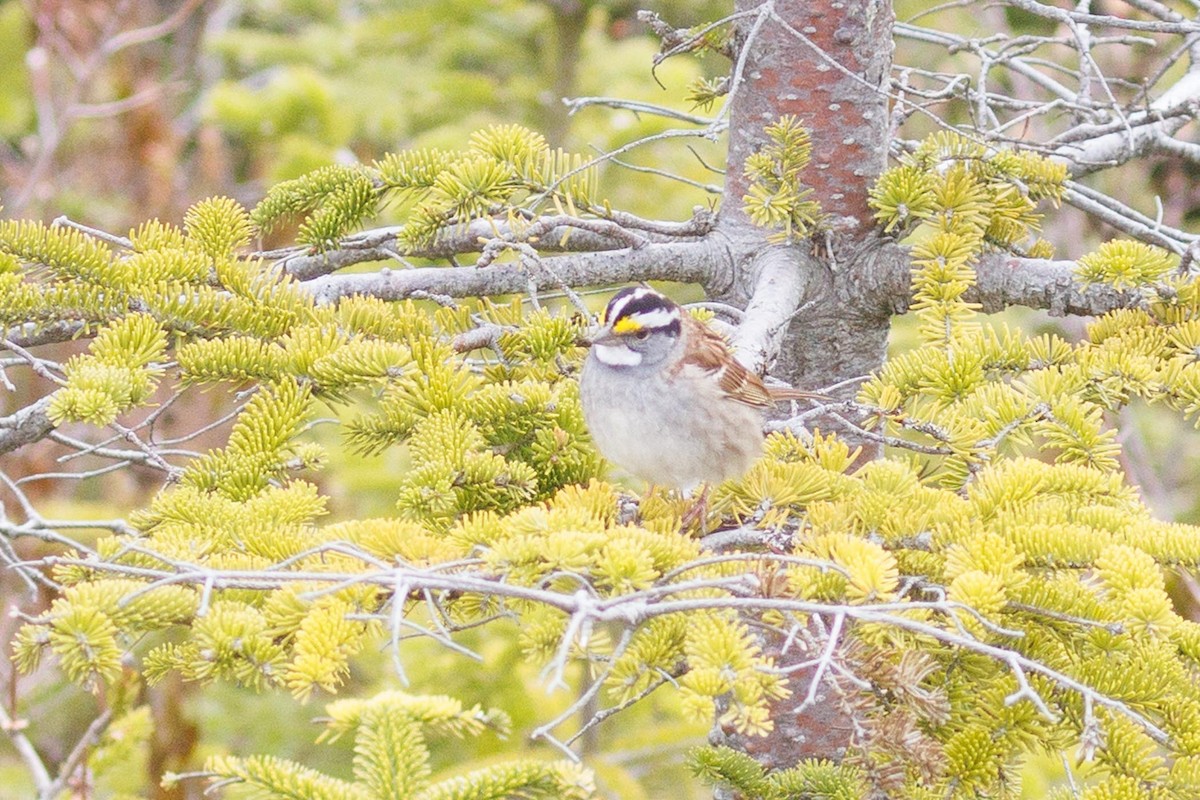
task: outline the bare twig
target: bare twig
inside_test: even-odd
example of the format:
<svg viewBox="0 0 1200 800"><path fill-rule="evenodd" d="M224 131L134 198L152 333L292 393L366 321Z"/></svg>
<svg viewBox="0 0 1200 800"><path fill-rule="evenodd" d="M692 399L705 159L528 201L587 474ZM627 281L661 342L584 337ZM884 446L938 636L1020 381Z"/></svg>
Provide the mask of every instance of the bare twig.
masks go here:
<svg viewBox="0 0 1200 800"><path fill-rule="evenodd" d="M795 713L800 714L817 701L819 687L834 657L835 652L840 639L842 628L845 621L845 615L837 612L834 616L832 625L827 635L827 641L820 656L815 663L816 668L810 680L808 689L805 697L801 704L794 709Z"/></svg>
<svg viewBox="0 0 1200 800"><path fill-rule="evenodd" d="M332 572L244 570L214 570L177 561L171 571L88 559L53 556L38 563L84 566L92 570L150 580L156 585L210 585L216 588L275 589L296 581L311 585L358 584L394 588L399 580L412 590L473 592L528 601L553 607L571 616L558 654L550 666L556 677L565 663L567 650L587 627L600 622L620 623L627 633L642 622L656 617L712 609L821 615L843 615L845 619L884 624L986 656L1029 674L1038 674L1084 698L1088 703L1103 706L1130 719L1160 744L1169 744L1170 736L1153 722L1123 702L1103 694L1067 674L1011 650L983 642L964 632L958 623L957 614L968 613L991 630L1006 636L1021 636L1020 632L1002 628L963 604L946 600L894 602L856 605L822 603L783 598L725 595L670 598L679 587L666 587L600 599L583 589L570 595L549 589L521 586L466 572L451 574L410 567L347 573ZM953 631L913 617L911 612L922 609L938 612L951 622ZM547 739L555 723L538 730Z"/></svg>
<svg viewBox="0 0 1200 800"><path fill-rule="evenodd" d="M55 783L33 744L24 732L26 721L12 719L4 705L0 702L0 727L6 734L21 760L31 775L39 798L52 797L47 790Z"/></svg>
<svg viewBox="0 0 1200 800"><path fill-rule="evenodd" d="M564 744L549 733L589 704L599 692L615 664L625 652L631 640L634 632L632 628L626 628L613 650L610 660L603 671L591 681L587 689L559 715L530 733L530 740L543 739L557 747L573 761L578 762L580 757L567 746L577 739L581 732ZM563 641L567 646L574 641L576 614L563 637ZM566 685L561 683L561 674L556 667L557 678L547 686L551 689Z"/></svg>
<svg viewBox="0 0 1200 800"><path fill-rule="evenodd" d="M1173 22L1137 20L1110 15L1103 15L1063 9L1041 3L1036 0L1006 0L1007 3L1035 15L1056 21L1066 25L1082 24L1158 33L1188 34L1200 31L1200 24L1188 21Z"/></svg>
<svg viewBox="0 0 1200 800"><path fill-rule="evenodd" d="M39 795L39 800L54 800L66 788L74 773L82 764L90 749L96 745L107 728L113 717L112 708L104 710L93 720L67 757L61 764L56 778Z"/></svg>
<svg viewBox="0 0 1200 800"><path fill-rule="evenodd" d="M716 121L710 118L686 113L671 108L642 101L608 97L581 97L577 98L564 98L562 102L566 105L572 115L584 108L592 106L599 106L630 111L636 114L645 114L683 121L702 126L710 126Z"/></svg>

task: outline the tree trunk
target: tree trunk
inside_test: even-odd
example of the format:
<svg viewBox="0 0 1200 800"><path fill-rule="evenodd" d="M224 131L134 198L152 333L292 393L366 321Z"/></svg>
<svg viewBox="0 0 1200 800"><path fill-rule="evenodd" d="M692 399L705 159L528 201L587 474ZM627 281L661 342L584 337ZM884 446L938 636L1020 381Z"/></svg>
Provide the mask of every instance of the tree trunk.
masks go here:
<svg viewBox="0 0 1200 800"><path fill-rule="evenodd" d="M869 373L883 365L893 296L879 291L884 275L891 279L907 267L900 249L878 236L867 202L869 188L886 166L889 133L887 85L891 68L893 11L889 1L865 0L774 3L774 14L753 15L760 7L756 0L738 0L737 11L751 13L739 21L739 44L744 60L735 80L730 112L730 145L725 195L717 233L727 238L735 267L734 284L722 293L738 302L777 290L762 284L768 262L799 271L799 311L791 319L772 372L800 388L819 389ZM748 185L742 169L746 158L765 143L764 128L785 115L794 115L812 132L813 158L803 177L826 216L814 239L787 246L787 254L768 241L771 232L752 225L740 208ZM805 758L842 759L853 727L834 690L822 687L802 714L795 711L807 694L815 670L808 667L791 675L791 696L774 704L774 731L766 737L744 737L718 729L709 738L747 752L769 768L786 768ZM763 641L763 647L782 666L812 659L812 653L782 651L782 641ZM853 396L857 381L834 390L834 395Z"/></svg>
<svg viewBox="0 0 1200 800"><path fill-rule="evenodd" d="M544 108L542 129L552 147L565 147L569 124L569 115L563 99L575 95L578 63L581 57L580 48L587 26L588 7L582 0L563 0L549 3L550 11L553 21L553 41L549 50L549 89Z"/></svg>
<svg viewBox="0 0 1200 800"><path fill-rule="evenodd" d="M814 238L792 246L794 267L803 271L801 309L791 321L773 372L796 386L815 389L866 374L882 364L892 308L879 302L875 275L898 268L901 254L878 237L867 202L868 189L886 166L889 134L887 84L891 68L893 9L887 0L836 0L775 2L774 13L759 13L757 0L738 0L736 11L750 13L739 24L740 73L735 68L734 93L730 107L730 142L725 195L718 230L733 243L736 278L726 295L743 301L754 294L759 276L758 263L767 246L769 232L751 225L740 208L748 186L743 169L746 158L765 143L764 128L785 115L794 115L812 132L812 160L803 177L826 217ZM853 394L853 384L835 394Z"/></svg>

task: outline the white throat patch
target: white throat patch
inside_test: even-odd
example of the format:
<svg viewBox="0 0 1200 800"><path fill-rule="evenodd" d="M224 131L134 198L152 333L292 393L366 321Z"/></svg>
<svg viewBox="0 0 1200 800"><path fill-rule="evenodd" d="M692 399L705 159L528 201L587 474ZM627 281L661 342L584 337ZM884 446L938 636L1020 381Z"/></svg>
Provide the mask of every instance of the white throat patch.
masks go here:
<svg viewBox="0 0 1200 800"><path fill-rule="evenodd" d="M623 345L607 345L595 344L591 348L598 360L603 363L610 366L636 366L641 364L643 355Z"/></svg>

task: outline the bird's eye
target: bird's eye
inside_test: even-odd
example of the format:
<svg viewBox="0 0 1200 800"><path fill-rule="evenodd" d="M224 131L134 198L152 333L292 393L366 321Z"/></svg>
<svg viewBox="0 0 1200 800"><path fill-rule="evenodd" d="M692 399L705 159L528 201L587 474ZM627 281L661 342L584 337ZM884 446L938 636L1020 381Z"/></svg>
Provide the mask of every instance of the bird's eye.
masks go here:
<svg viewBox="0 0 1200 800"><path fill-rule="evenodd" d="M646 340L650 334L649 330L644 329L639 331L634 334L636 339L641 340Z"/></svg>

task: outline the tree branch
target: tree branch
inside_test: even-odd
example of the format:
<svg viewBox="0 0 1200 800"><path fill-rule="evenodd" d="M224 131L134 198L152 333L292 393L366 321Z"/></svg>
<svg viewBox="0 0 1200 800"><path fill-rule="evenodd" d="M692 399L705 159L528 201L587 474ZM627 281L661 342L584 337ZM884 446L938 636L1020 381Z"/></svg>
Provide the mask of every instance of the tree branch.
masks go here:
<svg viewBox="0 0 1200 800"><path fill-rule="evenodd" d="M995 313L1010 305L1020 305L1047 310L1055 316L1073 315L1094 316L1119 308L1139 305L1141 301L1137 292L1118 290L1106 284L1083 284L1074 273L1075 261L1022 258L1003 253L984 254L976 266L977 284L964 295L968 301L979 303L985 313Z"/></svg>
<svg viewBox="0 0 1200 800"><path fill-rule="evenodd" d="M625 110L638 114L645 114L677 120L703 126L711 126L717 121L711 118L683 112L671 108L642 101L611 97L590 97L563 98L562 102L568 108L569 114L574 114L584 108L591 106L599 106Z"/></svg>
<svg viewBox="0 0 1200 800"><path fill-rule="evenodd" d="M125 31L104 42L101 48L101 52L105 57L110 56L126 48L143 44L160 39L177 30L195 10L203 4L203 0L186 0L175 12L158 23L144 27Z"/></svg>
<svg viewBox="0 0 1200 800"><path fill-rule="evenodd" d="M1183 34L1200 32L1200 25L1194 22L1184 21L1180 22L1135 20L1116 16L1087 13L1082 11L1066 10L1043 4L1035 0L1005 0L1008 4L1035 15L1069 25L1077 23L1149 32Z"/></svg>
<svg viewBox="0 0 1200 800"><path fill-rule="evenodd" d="M65 342L74 338L85 328L86 323L74 320L65 320L43 324L31 322L14 326L5 330L0 330L0 338L13 342L22 347L29 348L47 344Z"/></svg>
<svg viewBox="0 0 1200 800"><path fill-rule="evenodd" d="M39 798L46 796L46 790L54 784L44 763L32 743L23 731L22 721L15 720L10 717L4 707L0 703L0 727L8 736L11 743L31 774Z"/></svg>
<svg viewBox="0 0 1200 800"><path fill-rule="evenodd" d="M57 776L52 783L39 793L39 800L53 800L58 797L65 788L72 775L82 764L90 749L97 744L113 717L112 709L105 709L99 716L95 718L67 757L60 766Z"/></svg>
<svg viewBox="0 0 1200 800"><path fill-rule="evenodd" d="M985 47L985 43L992 43L992 40L969 39L950 32L914 25L911 21L897 22L894 29L897 37L946 47L951 53L966 51L973 52L979 57L1003 66L1060 100L1073 103L1075 98L1075 93L1065 85L1040 71L1022 57L1013 55L1003 56L999 51Z"/></svg>
<svg viewBox="0 0 1200 800"><path fill-rule="evenodd" d="M1190 142L1185 142L1171 136L1160 130L1151 148L1156 152L1186 160L1195 164L1200 163L1200 145Z"/></svg>
<svg viewBox="0 0 1200 800"><path fill-rule="evenodd" d="M1064 200L1069 204L1093 216L1119 231L1142 241L1150 243L1181 255L1195 242L1200 240L1199 236L1162 224L1160 220L1152 219L1112 197L1073 181L1068 181Z"/></svg>
<svg viewBox="0 0 1200 800"><path fill-rule="evenodd" d="M761 253L756 263L757 275L753 293L734 338L734 343L739 359L754 371L761 374L776 361L790 322L800 306L808 280L807 269L816 269L816 264L802 262L797 246L768 248Z"/></svg>
<svg viewBox="0 0 1200 800"><path fill-rule="evenodd" d="M392 260L405 264L407 258L446 259L463 254L481 252L486 242L497 238L514 241L522 240L520 234L503 220L475 219L466 224L441 232L435 241L422 247L404 249L396 242L404 227L390 226L364 231L344 238L337 249L319 253L300 247L253 253L253 257L277 260L287 273L300 280L309 280L359 263ZM539 233L538 249L544 252L583 252L616 250L628 247L632 231L638 231L651 241L663 243L705 236L712 227L712 216L705 212L683 222L665 222L642 220L631 215L614 212L612 220L580 219L578 224L556 224ZM561 222L568 217L558 216L553 219Z"/></svg>
<svg viewBox="0 0 1200 800"><path fill-rule="evenodd" d="M1114 130L1083 141L1062 144L1054 155L1066 162L1072 176L1076 177L1121 164L1153 150L1163 137L1172 135L1195 117L1200 99L1200 64L1194 64L1178 81L1166 90L1140 115L1131 115Z"/></svg>
<svg viewBox="0 0 1200 800"><path fill-rule="evenodd" d="M709 239L694 242L652 243L640 248L573 254L542 259L543 269L535 273L516 263L503 263L481 268L463 267L427 267L395 270L386 268L376 273L329 275L311 280L304 284L320 302L327 303L349 295L364 294L391 301L409 298L418 293L445 295L451 297L493 296L562 286L599 286L639 280L663 280L707 284L720 283L733 268L728 258Z"/></svg>
<svg viewBox="0 0 1200 800"><path fill-rule="evenodd" d="M628 594L599 598L582 589L572 594L538 587L527 587L469 571L451 573L428 568L404 566L348 572L328 572L265 570L215 570L202 565L158 559L174 569L158 569L99 560L52 556L41 560L44 565L76 565L100 572L149 580L143 591L166 585L198 585L218 588L273 589L299 582L339 586L351 583L394 588L399 582L413 589L475 593L547 605L573 617L559 650L563 650L585 625L615 623L627 631L653 618L676 614L690 614L709 609L818 615L842 615L847 619L886 625L933 638L964 651L978 653L1014 668L1041 675L1060 687L1129 718L1159 744L1170 744L1170 736L1141 712L1063 672L1009 649L977 640L964 632L958 614L967 613L1001 635L1020 636L1019 632L999 627L963 604L946 600L881 602L849 605L773 597L745 596L738 592L707 596L694 596L696 588L718 588L723 581L708 579L661 585ZM946 619L956 630L938 626L934 620L917 620L908 615L914 610L927 610ZM754 577L745 574L733 580L749 579L748 589L754 584ZM739 554L752 561L761 558L761 554Z"/></svg>
<svg viewBox="0 0 1200 800"><path fill-rule="evenodd" d="M52 395L43 398L28 406L6 417L0 418L0 454L6 453L41 439L48 435L55 427L46 412L51 401Z"/></svg>

